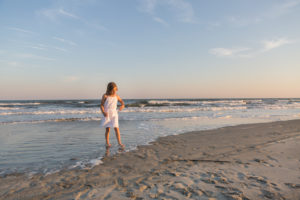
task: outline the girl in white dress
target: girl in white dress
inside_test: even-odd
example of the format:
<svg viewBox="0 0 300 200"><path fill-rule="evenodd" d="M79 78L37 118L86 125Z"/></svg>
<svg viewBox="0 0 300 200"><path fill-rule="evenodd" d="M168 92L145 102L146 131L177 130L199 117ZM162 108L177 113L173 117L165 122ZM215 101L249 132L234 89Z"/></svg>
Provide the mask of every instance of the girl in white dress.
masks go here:
<svg viewBox="0 0 300 200"><path fill-rule="evenodd" d="M117 140L118 140L119 145L123 148L125 147L121 142L119 127L118 120L118 115L117 106L118 100L121 104L119 111L121 111L125 106L123 101L116 93L118 90L117 86L114 82L110 82L107 86L107 88L106 92L102 97L101 105L100 107L104 117L101 122L101 125L105 127L106 129L105 135L106 141L106 146L109 147L112 145L109 142L109 136L110 128L114 128Z"/></svg>

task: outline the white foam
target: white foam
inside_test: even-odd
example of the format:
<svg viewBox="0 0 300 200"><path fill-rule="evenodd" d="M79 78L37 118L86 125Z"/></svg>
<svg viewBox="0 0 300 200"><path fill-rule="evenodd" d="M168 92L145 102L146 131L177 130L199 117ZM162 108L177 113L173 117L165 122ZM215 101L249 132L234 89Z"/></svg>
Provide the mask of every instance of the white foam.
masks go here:
<svg viewBox="0 0 300 200"><path fill-rule="evenodd" d="M59 110L47 111L43 111L25 112L8 112L0 113L0 115L58 115L75 114L99 114L102 112L97 109L84 109L78 110L72 109L74 110Z"/></svg>
<svg viewBox="0 0 300 200"><path fill-rule="evenodd" d="M122 112L163 112L188 112L207 111L214 111L231 110L238 110L247 109L247 107L245 106L239 106L231 107L227 106L221 107L197 107L179 106L175 106L171 107L145 107L141 108L137 107L132 107L124 109Z"/></svg>
<svg viewBox="0 0 300 200"><path fill-rule="evenodd" d="M201 104L202 101L185 101L183 100L177 101L161 100L149 100L148 103L151 104L171 104L169 105L176 104L189 104L194 105Z"/></svg>
<svg viewBox="0 0 300 200"><path fill-rule="evenodd" d="M17 110L21 108L11 107L0 107L0 110Z"/></svg>
<svg viewBox="0 0 300 200"><path fill-rule="evenodd" d="M4 106L3 105L5 106L9 105L9 106L13 105L13 106L28 105L40 105L41 103L36 102L34 103L0 103L0 106Z"/></svg>
<svg viewBox="0 0 300 200"><path fill-rule="evenodd" d="M69 169L79 168L82 169L90 169L94 167L103 163L102 160L101 162L102 157L97 157L99 158L92 159L88 161L79 161L77 162L73 165L69 166L68 170Z"/></svg>

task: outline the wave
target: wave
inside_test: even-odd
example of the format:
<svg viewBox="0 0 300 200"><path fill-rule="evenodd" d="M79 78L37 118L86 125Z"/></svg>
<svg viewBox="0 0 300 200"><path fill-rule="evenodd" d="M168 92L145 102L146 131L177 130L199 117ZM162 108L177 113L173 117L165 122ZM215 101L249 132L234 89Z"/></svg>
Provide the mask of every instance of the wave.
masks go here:
<svg viewBox="0 0 300 200"><path fill-rule="evenodd" d="M246 104L245 102L241 100L241 101L217 100L213 101L197 100L140 100L142 101L137 101L132 103L126 104L126 107L159 107L178 106L192 106L215 105L220 105L220 106L224 104L231 105L242 105Z"/></svg>
<svg viewBox="0 0 300 200"><path fill-rule="evenodd" d="M288 104L300 102L300 100L296 99L201 99L173 100L168 99L164 100L139 100L132 102L127 103L125 107L158 107L179 106L213 106L217 107L228 106L238 106L251 105L255 106L260 105L265 105L284 104Z"/></svg>
<svg viewBox="0 0 300 200"><path fill-rule="evenodd" d="M21 108L11 107L0 107L0 110L17 110Z"/></svg>
<svg viewBox="0 0 300 200"><path fill-rule="evenodd" d="M175 106L171 107L132 107L126 108L120 112L126 113L139 112L159 112L157 113L166 112L187 112L206 111L210 111L231 110L237 110L246 109L248 108L244 106L226 107L194 107ZM93 114L97 114L101 115L101 110L89 109L87 110L63 110L43 111L23 112L4 112L0 113L0 116L15 115L76 115Z"/></svg>
<svg viewBox="0 0 300 200"><path fill-rule="evenodd" d="M127 117L121 117L120 116L119 121L140 121L138 120L145 121L160 121L179 120L183 121L190 120L210 119L220 119L222 118L227 119L233 117L230 115L224 115L226 116L220 115L216 115L212 116L198 116L178 117L174 117L156 118L152 118L142 119L139 117L138 116L129 118ZM103 118L101 117L85 117L81 118L60 118L54 119L36 120L18 121L4 122L0 122L0 124L35 124L39 123L58 122L69 122L80 121L84 122L95 121L99 121Z"/></svg>
<svg viewBox="0 0 300 200"><path fill-rule="evenodd" d="M235 110L259 109L268 110L293 109L297 109L300 108L300 102L285 103L277 104L269 104L263 105L265 104L253 105L254 104L249 105L246 103L242 105L233 102L232 105L208 105L202 106L204 105L194 106L162 106L163 102L157 102L158 106L149 106L151 105L140 107L131 106L126 106L124 110L120 111L123 113L131 113L138 112L136 113L147 112L145 113L152 112L162 113L167 112L186 112L209 111ZM87 108L77 109L70 109L58 108L55 110L48 110L26 111L26 109L12 108L0 108L0 116L19 115L27 115L25 116L32 115L101 115L100 109ZM176 104L177 102L173 103Z"/></svg>
<svg viewBox="0 0 300 200"><path fill-rule="evenodd" d="M0 115L58 115L75 114L101 114L101 111L97 110L55 110L53 111L42 111L24 112L6 112L0 113Z"/></svg>
<svg viewBox="0 0 300 200"><path fill-rule="evenodd" d="M247 107L245 106L240 106L238 107L174 107L156 108L149 108L145 107L141 108L131 108L125 109L121 112L187 112L206 111L213 111L232 110L238 110L247 109Z"/></svg>
<svg viewBox="0 0 300 200"><path fill-rule="evenodd" d="M0 103L0 106L21 106L26 105L24 106L31 105L38 105L42 104L38 102L34 102L22 103L10 103L6 102L8 103Z"/></svg>
<svg viewBox="0 0 300 200"><path fill-rule="evenodd" d="M103 157L99 157L94 159L89 160L85 160L76 162L75 164L68 167L68 169L73 169L77 168L82 169L90 169L98 165L103 163L102 160Z"/></svg>
<svg viewBox="0 0 300 200"><path fill-rule="evenodd" d="M39 123L56 122L64 122L81 121L100 121L101 119L101 117L85 117L83 118L61 118L53 119L39 120L35 120L13 121L4 122L0 122L0 124L30 124Z"/></svg>
<svg viewBox="0 0 300 200"><path fill-rule="evenodd" d="M249 106L274 105L281 104L279 105L289 104L300 103L300 99L143 99L139 100L133 99L125 99L125 104L127 108L136 107L150 107L187 106L213 106L217 107L228 106L243 106L245 105ZM81 108L91 108L100 107L100 100L42 100L38 101L0 101L0 107L19 107L24 108L28 107L39 108L39 107L62 108L76 107Z"/></svg>
<svg viewBox="0 0 300 200"><path fill-rule="evenodd" d="M231 115L227 115L223 116L221 115L219 116L210 116L212 117L206 116L199 116L183 117L172 117L160 119L150 119L150 121L172 121L176 120L180 121L197 120L205 120L212 119L210 120L215 119L229 119L233 117Z"/></svg>

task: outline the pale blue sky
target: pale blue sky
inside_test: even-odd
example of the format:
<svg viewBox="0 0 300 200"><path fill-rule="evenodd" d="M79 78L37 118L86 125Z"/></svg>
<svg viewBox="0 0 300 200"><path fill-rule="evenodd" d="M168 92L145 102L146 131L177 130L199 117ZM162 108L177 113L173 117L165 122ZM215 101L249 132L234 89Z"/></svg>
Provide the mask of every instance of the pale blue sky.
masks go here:
<svg viewBox="0 0 300 200"><path fill-rule="evenodd" d="M223 1L185 0L29 0L0 0L0 99L45 99L100 98L108 82L113 80L118 84L120 96L124 98L198 98L263 97L300 97L300 0L229 0Z"/></svg>

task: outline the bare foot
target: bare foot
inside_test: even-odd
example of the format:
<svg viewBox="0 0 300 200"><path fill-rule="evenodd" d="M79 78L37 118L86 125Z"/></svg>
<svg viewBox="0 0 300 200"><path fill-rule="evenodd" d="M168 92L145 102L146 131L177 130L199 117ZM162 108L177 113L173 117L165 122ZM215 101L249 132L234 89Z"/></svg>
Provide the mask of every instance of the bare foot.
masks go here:
<svg viewBox="0 0 300 200"><path fill-rule="evenodd" d="M108 148L111 147L111 144L106 144L107 149Z"/></svg>
<svg viewBox="0 0 300 200"><path fill-rule="evenodd" d="M118 145L122 148L125 148L125 145L121 143L121 144Z"/></svg>

